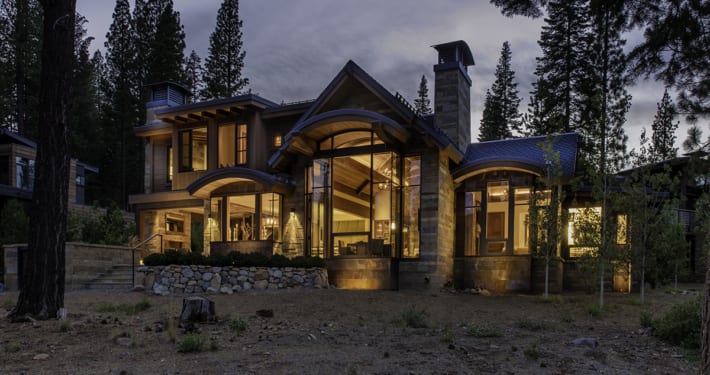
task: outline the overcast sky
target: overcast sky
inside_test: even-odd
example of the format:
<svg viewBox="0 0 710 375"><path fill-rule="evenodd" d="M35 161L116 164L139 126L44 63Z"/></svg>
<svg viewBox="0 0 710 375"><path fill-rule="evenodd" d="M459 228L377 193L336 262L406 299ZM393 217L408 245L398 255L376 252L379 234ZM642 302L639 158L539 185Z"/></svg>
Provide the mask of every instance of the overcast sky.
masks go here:
<svg viewBox="0 0 710 375"><path fill-rule="evenodd" d="M513 66L522 103L519 109L524 114L527 110L535 61L541 52L537 43L543 21L520 17L508 18L501 15L499 10L484 0L241 0L240 15L244 23L243 39L246 55L243 76L249 78L252 91L275 102L315 99L348 60L353 60L391 92L399 92L413 103L421 76L425 74L429 82L430 96L433 102L433 65L436 61L436 51L429 46L456 40L465 40L473 52L475 66L468 67L471 78L472 140L477 138L485 91L491 86L503 41L508 40L511 46ZM175 8L180 13L187 39L186 55L194 49L204 61L208 53L209 36L214 29L216 14L222 0L174 0ZM663 85L642 81L628 89L633 97L632 107L627 117L626 131L630 140L628 149L637 147L641 126L649 129L663 92ZM77 0L77 10L88 19L89 35L96 37L92 48L102 48L115 4L113 0ZM677 132L678 144L685 140L685 125Z"/></svg>

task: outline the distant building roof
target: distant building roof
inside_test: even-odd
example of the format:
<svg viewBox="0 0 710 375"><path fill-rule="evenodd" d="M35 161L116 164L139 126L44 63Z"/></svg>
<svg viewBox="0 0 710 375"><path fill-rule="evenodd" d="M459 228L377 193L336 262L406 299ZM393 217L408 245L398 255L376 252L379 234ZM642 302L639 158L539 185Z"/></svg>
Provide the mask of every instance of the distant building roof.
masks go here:
<svg viewBox="0 0 710 375"><path fill-rule="evenodd" d="M548 136L537 136L531 137L489 141L469 144L461 166L454 171L454 177L460 177L482 169L505 165L513 166L517 165L525 169L533 169L543 173L546 169L546 163L543 150L541 146ZM563 177L573 177L575 173L577 154L578 133L563 133L549 136L553 141L553 149L559 153Z"/></svg>
<svg viewBox="0 0 710 375"><path fill-rule="evenodd" d="M37 146L35 142L25 137L15 133L5 128L0 128L0 143L12 143L21 144L31 148L36 149Z"/></svg>

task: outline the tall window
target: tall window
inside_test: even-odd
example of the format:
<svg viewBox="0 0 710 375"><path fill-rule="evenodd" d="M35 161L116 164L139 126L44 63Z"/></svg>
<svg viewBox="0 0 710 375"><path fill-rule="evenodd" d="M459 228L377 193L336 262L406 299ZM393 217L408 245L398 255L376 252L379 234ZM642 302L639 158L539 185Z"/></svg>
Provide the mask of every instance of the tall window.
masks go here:
<svg viewBox="0 0 710 375"><path fill-rule="evenodd" d="M465 193L465 209L465 243L464 256L473 256L480 255L481 229L482 228L481 217L481 212L482 192L478 191Z"/></svg>
<svg viewBox="0 0 710 375"><path fill-rule="evenodd" d="M182 131L179 134L179 161L180 159L179 169L181 172L192 171L201 171L207 169L207 129L203 127Z"/></svg>
<svg viewBox="0 0 710 375"><path fill-rule="evenodd" d="M503 253L506 251L508 235L508 208L509 204L508 197L508 181L497 181L487 183L487 205L486 228L486 239L488 243L488 253Z"/></svg>
<svg viewBox="0 0 710 375"><path fill-rule="evenodd" d="M595 254L601 243L601 207L588 207L586 208L570 208L568 219L568 244L570 248L570 257L579 257L586 254Z"/></svg>
<svg viewBox="0 0 710 375"><path fill-rule="evenodd" d="M16 156L16 169L15 171L16 175L15 186L20 189L31 190L33 189L35 161L24 157Z"/></svg>
<svg viewBox="0 0 710 375"><path fill-rule="evenodd" d="M404 157L402 193L403 200L402 209L402 257L407 258L419 257L420 247L420 200L421 170L421 156Z"/></svg>
<svg viewBox="0 0 710 375"><path fill-rule="evenodd" d="M218 165L220 168L225 167L230 167L235 165L236 150L235 152L236 127L233 123L228 125L223 125L219 127L218 138Z"/></svg>
<svg viewBox="0 0 710 375"><path fill-rule="evenodd" d="M173 165L174 167L173 160L173 149L171 145L167 145L167 183L171 183L173 179Z"/></svg>
<svg viewBox="0 0 710 375"><path fill-rule="evenodd" d="M279 243L282 237L281 222L281 195L274 193L264 193L262 194L247 194L213 197L211 200L208 221L210 241L214 242L225 241L231 242L251 240L272 240Z"/></svg>
<svg viewBox="0 0 710 375"><path fill-rule="evenodd" d="M326 230L326 221L328 217L326 214L327 203L330 192L330 175L331 171L329 159L318 159L313 161L312 165L308 170L308 193L307 200L310 205L310 215L308 221L310 225L310 256L325 257L325 250L328 240Z"/></svg>
<svg viewBox="0 0 710 375"><path fill-rule="evenodd" d="M530 250L529 231L529 210L531 194L531 188L515 188L514 193L514 254L529 254Z"/></svg>
<svg viewBox="0 0 710 375"><path fill-rule="evenodd" d="M247 149L248 145L247 138L247 124L238 124L237 127L237 153L236 157L238 165L243 165L247 163Z"/></svg>

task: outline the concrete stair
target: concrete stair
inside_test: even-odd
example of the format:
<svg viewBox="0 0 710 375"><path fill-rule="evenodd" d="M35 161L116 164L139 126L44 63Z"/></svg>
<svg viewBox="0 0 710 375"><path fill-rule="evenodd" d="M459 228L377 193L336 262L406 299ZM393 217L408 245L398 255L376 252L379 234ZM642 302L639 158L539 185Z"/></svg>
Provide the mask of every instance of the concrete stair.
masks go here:
<svg viewBox="0 0 710 375"><path fill-rule="evenodd" d="M122 264L120 265L114 265L108 270L99 274L94 278L84 283L84 289L97 290L125 290L123 291L131 290L133 286L133 281L132 266L129 264Z"/></svg>

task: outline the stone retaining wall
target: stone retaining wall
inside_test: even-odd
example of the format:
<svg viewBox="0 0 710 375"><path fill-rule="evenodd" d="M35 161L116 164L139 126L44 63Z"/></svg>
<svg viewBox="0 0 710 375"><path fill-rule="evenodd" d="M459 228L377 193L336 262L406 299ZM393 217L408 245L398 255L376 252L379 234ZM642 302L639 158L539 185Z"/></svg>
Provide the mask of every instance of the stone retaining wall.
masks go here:
<svg viewBox="0 0 710 375"><path fill-rule="evenodd" d="M298 268L286 267L282 268L270 267L237 267L187 266L172 265L168 266L142 267L136 268L136 277L135 282L136 288L162 295L172 294L213 293L231 294L237 292L251 290L282 289L295 288L328 288L328 282L327 271L323 268Z"/></svg>

